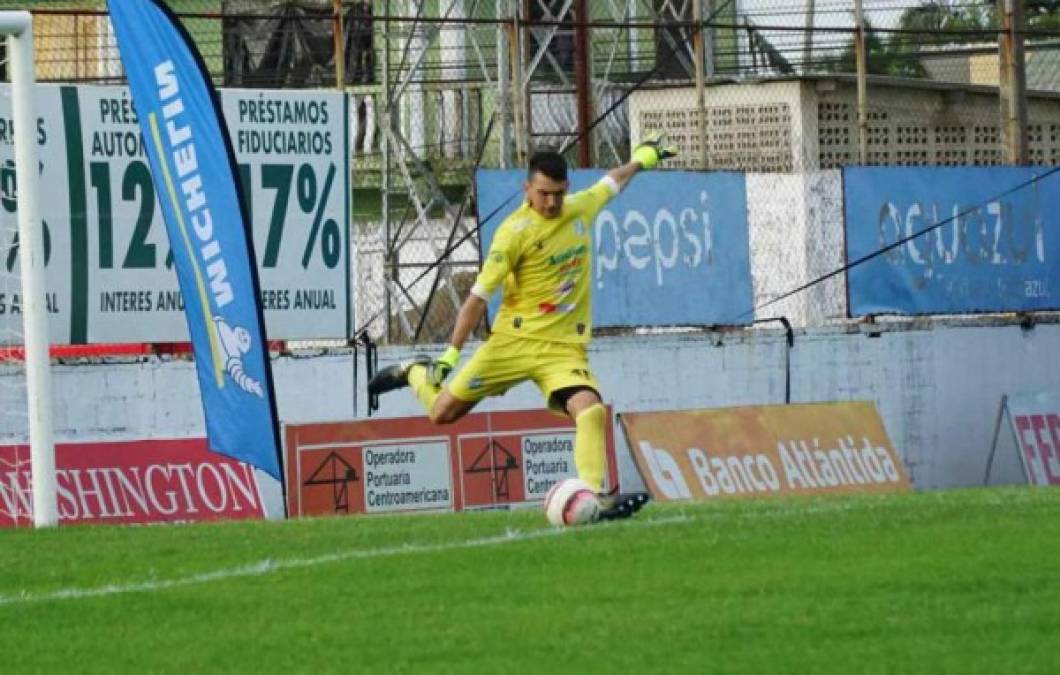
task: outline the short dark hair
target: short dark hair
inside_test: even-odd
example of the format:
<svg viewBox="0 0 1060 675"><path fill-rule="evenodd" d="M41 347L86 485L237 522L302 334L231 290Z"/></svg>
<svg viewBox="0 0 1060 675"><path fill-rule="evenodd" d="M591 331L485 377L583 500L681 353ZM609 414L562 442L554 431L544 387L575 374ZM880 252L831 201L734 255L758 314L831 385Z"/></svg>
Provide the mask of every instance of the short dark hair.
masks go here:
<svg viewBox="0 0 1060 675"><path fill-rule="evenodd" d="M529 160L527 176L528 180L532 179L535 173L540 173L553 180L562 182L567 180L567 163L563 156L557 152L551 151L543 151L534 154Z"/></svg>

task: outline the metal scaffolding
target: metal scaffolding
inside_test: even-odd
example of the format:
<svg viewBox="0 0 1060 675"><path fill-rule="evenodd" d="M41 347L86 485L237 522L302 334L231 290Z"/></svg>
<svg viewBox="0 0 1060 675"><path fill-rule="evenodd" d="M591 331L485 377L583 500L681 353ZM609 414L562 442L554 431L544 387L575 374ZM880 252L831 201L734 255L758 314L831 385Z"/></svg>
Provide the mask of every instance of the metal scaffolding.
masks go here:
<svg viewBox="0 0 1060 675"><path fill-rule="evenodd" d="M425 0L388 0L383 6L381 90L375 100L380 134L381 231L384 238L384 315L390 318L382 332L377 325L370 332L392 342L442 341L448 337L448 322L432 320L432 313L451 317L457 309L477 262L478 240L471 212L473 171L482 162L501 168L521 167L535 150L563 149L575 166L611 166L628 157L630 132L626 106L617 104L644 69L644 33L650 33L667 66L657 76L684 83L714 72L714 61L715 27L703 25L695 32L690 26L694 16L714 16L711 0L609 0L591 5L584 0L438 0L430 17ZM612 111L591 129L597 115L606 109ZM651 28L677 22L676 28Z"/></svg>

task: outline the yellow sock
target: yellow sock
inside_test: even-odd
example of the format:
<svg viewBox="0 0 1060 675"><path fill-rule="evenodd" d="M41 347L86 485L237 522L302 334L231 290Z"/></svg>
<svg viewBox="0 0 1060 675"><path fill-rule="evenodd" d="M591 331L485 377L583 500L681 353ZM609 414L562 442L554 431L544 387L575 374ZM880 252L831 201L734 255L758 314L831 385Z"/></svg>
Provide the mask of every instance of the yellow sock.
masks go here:
<svg viewBox="0 0 1060 675"><path fill-rule="evenodd" d="M605 467L605 426L607 422L607 410L602 404L595 404L581 412L575 419L576 428L574 456L578 477L586 482L598 492L603 491Z"/></svg>
<svg viewBox="0 0 1060 675"><path fill-rule="evenodd" d="M411 367L408 372L407 377L409 384L424 407L429 414L440 392L440 388L428 383L427 370L424 365L418 364Z"/></svg>

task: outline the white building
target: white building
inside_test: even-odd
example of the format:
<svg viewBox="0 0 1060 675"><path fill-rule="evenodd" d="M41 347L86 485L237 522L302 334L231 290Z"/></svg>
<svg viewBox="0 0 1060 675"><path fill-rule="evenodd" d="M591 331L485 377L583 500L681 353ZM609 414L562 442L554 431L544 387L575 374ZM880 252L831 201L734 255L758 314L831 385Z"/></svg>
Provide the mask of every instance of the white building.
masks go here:
<svg viewBox="0 0 1060 675"><path fill-rule="evenodd" d="M856 81L853 75L793 76L752 82L712 83L705 89L707 168L772 172L810 171L858 163L858 127ZM868 77L868 165L994 165L1002 163L1000 108L997 86L945 83L926 80L872 76ZM701 164L695 88L640 90L629 97L630 138L635 145L647 130L665 130L682 152L675 161L687 168L698 168ZM1060 92L1028 92L1028 131L1031 163L1049 166L1060 163Z"/></svg>

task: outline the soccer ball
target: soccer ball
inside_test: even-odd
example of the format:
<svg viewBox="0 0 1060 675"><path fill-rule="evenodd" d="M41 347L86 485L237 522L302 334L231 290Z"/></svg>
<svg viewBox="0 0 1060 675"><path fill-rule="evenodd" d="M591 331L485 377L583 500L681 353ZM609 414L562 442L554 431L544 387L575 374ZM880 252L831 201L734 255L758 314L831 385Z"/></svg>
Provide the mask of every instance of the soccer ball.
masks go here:
<svg viewBox="0 0 1060 675"><path fill-rule="evenodd" d="M575 478L569 478L560 481L551 487L545 498L544 507L547 520L555 526L570 526L587 524L595 521L599 517L600 505L595 493L585 481Z"/></svg>

